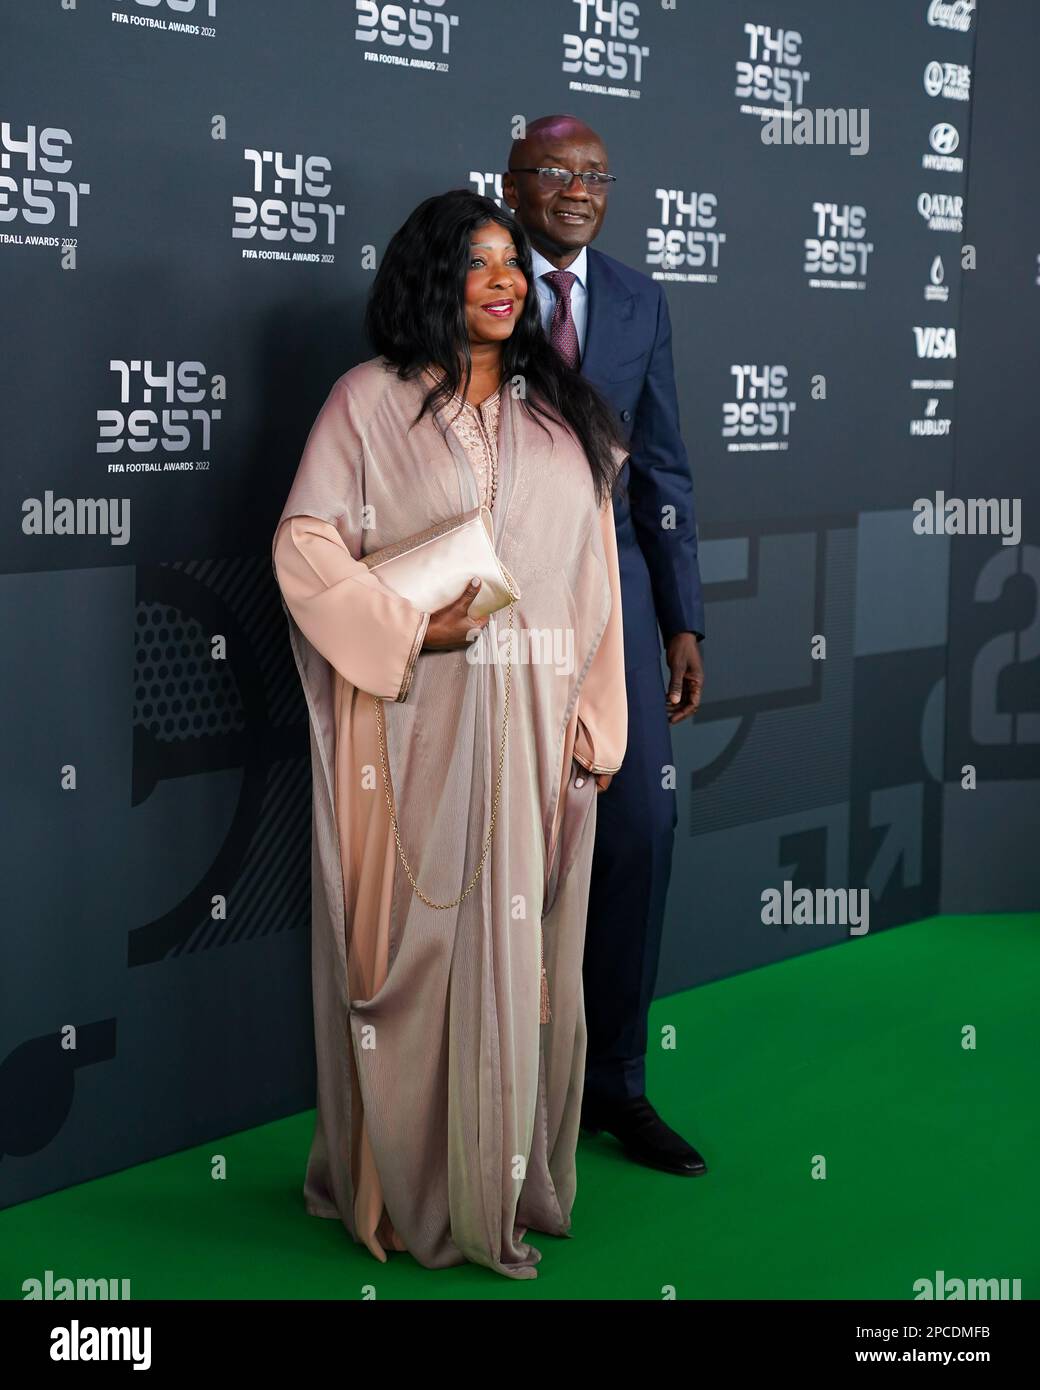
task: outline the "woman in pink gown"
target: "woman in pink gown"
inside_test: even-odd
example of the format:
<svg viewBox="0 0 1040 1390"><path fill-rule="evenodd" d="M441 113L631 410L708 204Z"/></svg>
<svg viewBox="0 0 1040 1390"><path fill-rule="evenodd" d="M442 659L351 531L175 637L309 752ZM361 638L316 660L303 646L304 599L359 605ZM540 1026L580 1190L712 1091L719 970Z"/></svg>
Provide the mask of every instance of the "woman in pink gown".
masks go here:
<svg viewBox="0 0 1040 1390"><path fill-rule="evenodd" d="M585 1048L581 971L597 794L621 764L627 732L619 578L610 494L623 456L610 411L585 380L561 363L540 328L526 236L494 203L462 189L424 202L392 238L373 287L366 324L378 355L337 379L311 431L273 540L273 564L308 705L313 772L312 966L318 1089L316 1125L303 1189L308 1212L340 1221L379 1261L402 1249L432 1269L473 1261L510 1277L533 1278L542 1253L523 1238L529 1229L563 1237L570 1229ZM468 617L474 587L437 612L422 612L392 590L360 557L483 503L491 509L496 552L517 582L520 601L480 621Z"/></svg>

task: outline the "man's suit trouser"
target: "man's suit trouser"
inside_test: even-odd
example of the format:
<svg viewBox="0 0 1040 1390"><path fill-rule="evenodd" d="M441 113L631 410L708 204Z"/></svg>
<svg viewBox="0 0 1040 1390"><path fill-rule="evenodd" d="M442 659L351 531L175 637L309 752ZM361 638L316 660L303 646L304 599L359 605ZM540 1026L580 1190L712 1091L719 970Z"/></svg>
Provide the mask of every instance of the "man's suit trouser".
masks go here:
<svg viewBox="0 0 1040 1390"><path fill-rule="evenodd" d="M659 660L626 670L628 709L628 742L623 764L607 790L598 794L596 831L583 966L587 1029L586 1092L592 1099L619 1100L644 1093L648 1014L656 980L677 813L675 791L661 787L665 768L672 764L671 732L665 709L665 687Z"/></svg>

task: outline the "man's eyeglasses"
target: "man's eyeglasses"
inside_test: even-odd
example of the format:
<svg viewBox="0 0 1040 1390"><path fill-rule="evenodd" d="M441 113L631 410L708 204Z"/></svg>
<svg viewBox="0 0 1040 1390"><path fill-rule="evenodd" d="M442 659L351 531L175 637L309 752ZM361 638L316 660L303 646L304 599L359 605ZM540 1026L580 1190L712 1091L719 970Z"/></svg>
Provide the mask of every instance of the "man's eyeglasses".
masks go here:
<svg viewBox="0 0 1040 1390"><path fill-rule="evenodd" d="M572 171L556 167L545 167L541 167L510 169L511 173L524 172L536 173L541 186L546 188L561 189L568 188L575 177L580 179L586 191L591 193L606 192L617 176L596 171Z"/></svg>

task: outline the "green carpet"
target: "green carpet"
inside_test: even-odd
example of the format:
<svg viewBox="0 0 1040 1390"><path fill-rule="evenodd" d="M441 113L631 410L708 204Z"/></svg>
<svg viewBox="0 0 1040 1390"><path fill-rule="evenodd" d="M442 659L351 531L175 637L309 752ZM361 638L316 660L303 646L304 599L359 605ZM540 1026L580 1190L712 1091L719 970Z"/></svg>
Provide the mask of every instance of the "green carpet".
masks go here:
<svg viewBox="0 0 1040 1390"><path fill-rule="evenodd" d="M632 1165L609 1136L582 1137L572 1238L530 1237L544 1251L537 1280L514 1281L472 1265L430 1272L402 1253L381 1266L335 1222L306 1216L300 1192L314 1112L300 1114L0 1212L0 1298L21 1298L21 1280L49 1269L74 1277L130 1277L133 1298L358 1298L369 1284L378 1298L661 1299L671 1286L677 1298L911 1299L918 1278L1020 1278L1023 1300L1040 1295L1040 1204L1037 1200L1040 915L929 919L657 1000L652 1011L648 1091L662 1116L704 1152L710 1172L695 1179L676 1178ZM227 1155L227 1181L210 1180L212 1154ZM965 1024L977 1030L976 1050L961 1047ZM816 1154L826 1158L826 1180L810 1175ZM676 1049L661 1049L661 1031L676 1029Z"/></svg>

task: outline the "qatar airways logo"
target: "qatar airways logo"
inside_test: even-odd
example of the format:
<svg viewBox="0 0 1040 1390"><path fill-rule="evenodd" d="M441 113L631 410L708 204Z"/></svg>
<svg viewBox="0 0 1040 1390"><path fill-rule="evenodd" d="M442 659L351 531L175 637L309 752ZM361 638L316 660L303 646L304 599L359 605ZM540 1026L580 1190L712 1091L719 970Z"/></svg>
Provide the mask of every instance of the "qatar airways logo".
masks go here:
<svg viewBox="0 0 1040 1390"><path fill-rule="evenodd" d="M743 30L747 38L747 57L736 62L736 96L749 104L740 105L741 113L764 115L781 115L784 102L793 106L800 106L811 74L802 67L802 35L798 31L745 22Z"/></svg>
<svg viewBox="0 0 1040 1390"><path fill-rule="evenodd" d="M243 248L242 258L334 262L334 255L321 249L335 245L336 219L344 215L345 205L332 201L331 161L323 156L286 155L279 151L245 149L242 154L250 170L251 192L232 198L235 217L232 237L253 241L256 237L281 249ZM317 248L309 252L289 249L283 245L287 242Z"/></svg>
<svg viewBox="0 0 1040 1390"><path fill-rule="evenodd" d="M803 271L811 277L808 283L810 288L865 290L869 260L874 248L866 235L866 211L863 206L814 201L812 207L815 235L805 239Z"/></svg>
<svg viewBox="0 0 1040 1390"><path fill-rule="evenodd" d="M209 460L198 456L210 453L213 423L221 418L222 410L211 403L226 399L226 384L223 376L208 374L204 363L196 361L154 363L150 360L113 360L108 363L118 388L118 405L97 410L98 436L96 452L103 455L120 453L125 449L132 455L153 455L158 451L179 456L171 459L113 460L107 465L109 473L208 471Z"/></svg>
<svg viewBox="0 0 1040 1390"><path fill-rule="evenodd" d="M376 0L355 0L355 41L368 46L364 55L365 60L387 65L441 72L449 72L452 31L459 26L459 15L445 11L446 0L406 0L402 3L381 3Z"/></svg>
<svg viewBox="0 0 1040 1390"><path fill-rule="evenodd" d="M641 94L638 84L642 81L645 60L649 57L649 47L640 43L640 6L632 0L571 0L574 8L571 12L576 31L563 34L564 55L562 72L574 75L569 84L570 90L638 99Z"/></svg>
<svg viewBox="0 0 1040 1390"><path fill-rule="evenodd" d="M917 201L917 210L927 224L930 230L941 231L961 232L963 224L963 195L935 194L925 192L919 195Z"/></svg>
<svg viewBox="0 0 1040 1390"><path fill-rule="evenodd" d="M945 0L931 0L927 12L927 21L929 25L953 31L965 33L969 31L976 9L976 0L952 0L952 4Z"/></svg>
<svg viewBox="0 0 1040 1390"><path fill-rule="evenodd" d="M717 197L715 193L658 188L655 192L657 218L655 224L647 227L647 266L658 267L652 271L652 279L688 283L717 283L720 251L726 240L726 233L717 227Z"/></svg>
<svg viewBox="0 0 1040 1390"><path fill-rule="evenodd" d="M790 421L797 404L788 399L787 366L734 364L730 367L734 382L734 400L723 403L722 437L727 440L727 452L786 451L789 447Z"/></svg>
<svg viewBox="0 0 1040 1390"><path fill-rule="evenodd" d="M14 134L10 123L4 120L0 125L0 238L22 243L33 240L19 235L5 237L2 231L3 224L21 223L31 227L48 226L58 219L70 228L78 226L79 200L90 193L90 185L67 177L72 172L71 133L64 128L27 125L23 139Z"/></svg>

